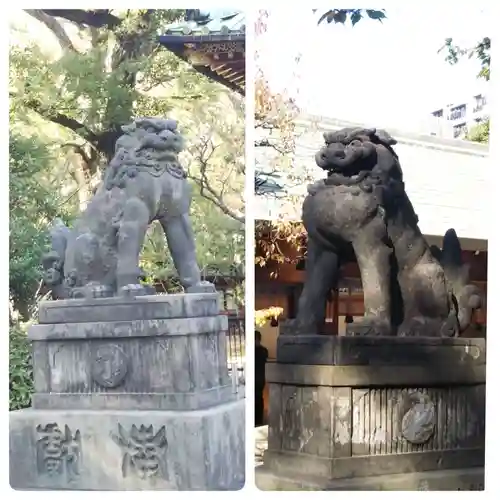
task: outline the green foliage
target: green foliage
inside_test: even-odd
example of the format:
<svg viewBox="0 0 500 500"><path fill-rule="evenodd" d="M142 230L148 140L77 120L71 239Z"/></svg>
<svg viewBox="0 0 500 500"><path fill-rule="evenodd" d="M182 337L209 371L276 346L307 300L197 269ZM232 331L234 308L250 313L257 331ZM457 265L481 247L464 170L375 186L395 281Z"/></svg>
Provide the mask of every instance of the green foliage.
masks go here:
<svg viewBox="0 0 500 500"><path fill-rule="evenodd" d="M75 50L66 49L58 59L33 42L23 47L11 47L10 60L10 74L11 94L19 108L34 110L66 127L68 120L57 120L62 117L82 123L82 128L70 125L74 133L97 144L97 139L88 133L98 134L128 122L134 114L135 104L141 97L141 86L164 83L174 79L182 62L169 52L157 46L156 39L159 31L168 23L179 18L183 11L177 10L158 10L148 11L143 9L117 12L122 22L113 30L106 27L92 28L80 27L80 41L74 43Z"/></svg>
<svg viewBox="0 0 500 500"><path fill-rule="evenodd" d="M19 324L15 324L9 328L9 410L15 410L29 407L31 404L31 396L33 392L33 378L32 357L31 344L27 338L25 328Z"/></svg>
<svg viewBox="0 0 500 500"><path fill-rule="evenodd" d="M325 21L329 24L333 23L345 24L346 20L349 18L353 27L365 16L373 20L377 20L381 22L386 18L385 9L380 10L364 9L333 9L322 13L318 21L318 25ZM313 13L317 11L317 9L313 9Z"/></svg>
<svg viewBox="0 0 500 500"><path fill-rule="evenodd" d="M41 276L40 258L47 246L47 229L50 222L57 216L67 220L70 213L62 207L58 190L50 176L51 163L54 159L49 148L33 135L23 136L14 126L9 133L10 172L9 187L10 194L9 201L10 216L9 279L9 293L15 309L26 319L35 303L35 295Z"/></svg>
<svg viewBox="0 0 500 500"><path fill-rule="evenodd" d="M479 62L481 67L477 77L489 81L490 77L490 66L491 58L490 54L491 48L491 41L489 37L484 37L484 38L471 47L466 48L458 46L454 43L452 38L447 38L443 46L439 50L438 52L445 51L446 53L445 60L452 65L456 64L464 57L468 57L469 59L476 58Z"/></svg>
<svg viewBox="0 0 500 500"><path fill-rule="evenodd" d="M475 126L467 133L465 138L470 141L482 143L488 143L489 141L490 125L490 121L491 120L487 119Z"/></svg>
<svg viewBox="0 0 500 500"><path fill-rule="evenodd" d="M196 238L197 258L202 271L208 275L231 275L234 265L243 264L244 254L244 226L230 217L221 217L218 208L211 202L201 197L195 197L192 204L191 217ZM173 263L170 255L166 248L166 240L160 224L153 224L148 231L145 244L141 256L141 267L147 275L146 281L150 283L167 280L174 275Z"/></svg>

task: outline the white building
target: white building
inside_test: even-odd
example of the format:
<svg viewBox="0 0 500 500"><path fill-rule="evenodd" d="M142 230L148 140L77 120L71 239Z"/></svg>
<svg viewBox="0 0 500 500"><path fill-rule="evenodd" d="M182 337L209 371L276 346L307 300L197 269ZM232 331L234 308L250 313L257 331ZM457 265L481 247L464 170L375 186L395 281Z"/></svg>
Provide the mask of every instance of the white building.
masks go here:
<svg viewBox="0 0 500 500"><path fill-rule="evenodd" d="M432 112L431 125L430 131L431 135L436 135L442 137L450 137L457 138L461 137L474 126L488 118L488 103L486 95L483 93L474 94L470 99L456 103L448 104Z"/></svg>

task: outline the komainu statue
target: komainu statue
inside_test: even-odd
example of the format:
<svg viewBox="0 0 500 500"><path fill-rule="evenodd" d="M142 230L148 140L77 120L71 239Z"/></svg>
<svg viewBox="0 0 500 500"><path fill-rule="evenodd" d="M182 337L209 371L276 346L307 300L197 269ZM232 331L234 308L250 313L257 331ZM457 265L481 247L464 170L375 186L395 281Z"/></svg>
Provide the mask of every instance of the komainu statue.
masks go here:
<svg viewBox="0 0 500 500"><path fill-rule="evenodd" d="M296 325L300 332L318 333L324 324L326 297L337 284L340 264L344 256L354 252L359 266L364 294L365 316L361 322L348 325L348 334L416 336L457 336L469 325L473 311L481 306L482 298L478 288L468 283L468 270L462 265L460 243L454 230L449 230L444 239L442 250L429 247L418 227L418 218L406 193L399 159L393 148L397 142L383 130L354 128L324 133L325 145L316 155L316 164L327 172L327 177L308 187L308 194L303 204L303 222L308 235L305 285L300 299Z"/></svg>
<svg viewBox="0 0 500 500"><path fill-rule="evenodd" d="M122 128L124 134L117 141L114 156L105 172L103 182L71 230L58 220L51 229L52 247L50 252L44 256L45 282L51 287L54 298L95 298L119 295L142 295L148 293L148 289L141 284L142 273L139 267L139 256L148 226L157 219L164 230L171 255L182 284L186 291L208 291L212 285L201 282L200 271L196 260L194 236L188 213L191 201L191 190L184 171L178 161L178 155L183 148L183 137L178 133L176 121L153 118L141 118Z"/></svg>

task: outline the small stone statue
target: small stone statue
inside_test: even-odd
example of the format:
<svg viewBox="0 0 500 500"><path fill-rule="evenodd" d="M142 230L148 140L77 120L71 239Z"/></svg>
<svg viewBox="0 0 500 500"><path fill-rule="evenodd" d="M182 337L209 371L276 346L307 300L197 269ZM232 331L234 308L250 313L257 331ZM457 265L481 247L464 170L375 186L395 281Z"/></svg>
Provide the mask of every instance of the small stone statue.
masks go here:
<svg viewBox="0 0 500 500"><path fill-rule="evenodd" d="M95 298L119 295L142 295L151 293L150 289L141 284L142 272L138 265L140 253L148 226L156 219L160 222L167 238L167 243L182 284L187 292L209 292L214 290L213 285L201 281L200 272L196 259L194 235L188 213L191 201L191 189L183 169L178 161L178 154L183 150L183 138L177 130L177 121L154 118L139 118L129 125L122 127L124 134L117 141L114 156L95 195L70 231L59 219L51 230L52 250L44 256L45 283L50 287L54 298Z"/></svg>
<svg viewBox="0 0 500 500"><path fill-rule="evenodd" d="M397 143L387 132L374 129L348 128L324 134L325 146L315 155L318 166L328 172L328 177L308 187L308 194L303 205L303 222L308 234L308 244L305 285L300 299L296 325L299 332L318 333L324 324L327 294L337 283L341 259L354 251L360 270L364 293L365 316L363 321L348 325L348 333L368 335L433 336L456 336L469 325L472 311L481 306L481 295L477 288L468 284L468 275L460 260L460 244L454 231L447 232L439 259L426 242L418 227L418 218L405 191L402 171L398 157L392 147Z"/></svg>

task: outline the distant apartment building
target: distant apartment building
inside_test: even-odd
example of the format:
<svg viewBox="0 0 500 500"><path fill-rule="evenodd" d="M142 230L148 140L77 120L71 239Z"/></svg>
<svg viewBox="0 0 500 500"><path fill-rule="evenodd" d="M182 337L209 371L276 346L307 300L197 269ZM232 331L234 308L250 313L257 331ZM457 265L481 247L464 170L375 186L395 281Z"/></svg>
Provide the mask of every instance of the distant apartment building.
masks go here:
<svg viewBox="0 0 500 500"><path fill-rule="evenodd" d="M449 104L432 112L433 124L431 134L447 138L461 138L473 127L488 118L488 104L486 94L480 93L475 95L467 101L457 104Z"/></svg>

